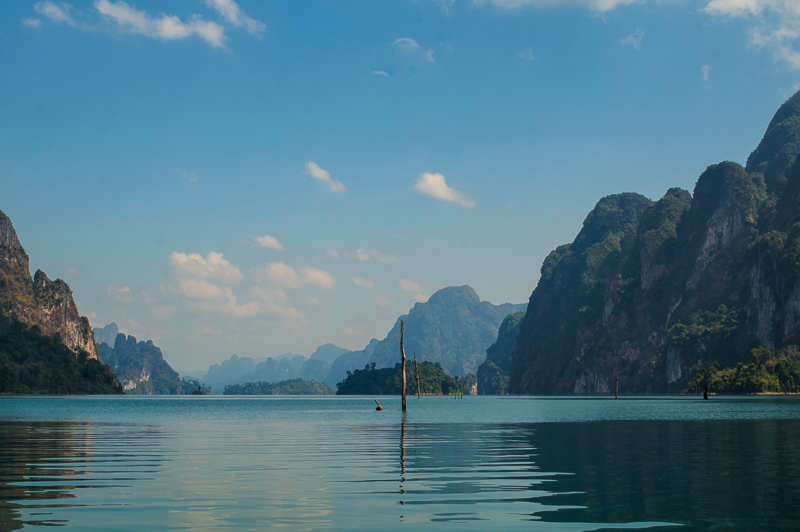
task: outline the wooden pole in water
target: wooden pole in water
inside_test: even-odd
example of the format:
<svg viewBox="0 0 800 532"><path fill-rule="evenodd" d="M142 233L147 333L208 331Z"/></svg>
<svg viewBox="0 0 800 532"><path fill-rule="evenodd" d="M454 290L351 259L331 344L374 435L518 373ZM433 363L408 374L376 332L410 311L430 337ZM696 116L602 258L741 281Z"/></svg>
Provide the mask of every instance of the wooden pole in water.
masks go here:
<svg viewBox="0 0 800 532"><path fill-rule="evenodd" d="M418 394L418 399L421 399L420 386L419 374L417 361L416 356L414 351L414 359L415 373L417 386Z"/></svg>
<svg viewBox="0 0 800 532"><path fill-rule="evenodd" d="M615 399L618 399L618 379L619 378L615 377Z"/></svg>
<svg viewBox="0 0 800 532"><path fill-rule="evenodd" d="M404 348L404 323L401 319L400 343L401 359L401 383L402 405L402 411L405 412L406 410L406 359Z"/></svg>
<svg viewBox="0 0 800 532"><path fill-rule="evenodd" d="M704 400L708 400L708 388L706 384L705 386L703 396L703 398Z"/></svg>

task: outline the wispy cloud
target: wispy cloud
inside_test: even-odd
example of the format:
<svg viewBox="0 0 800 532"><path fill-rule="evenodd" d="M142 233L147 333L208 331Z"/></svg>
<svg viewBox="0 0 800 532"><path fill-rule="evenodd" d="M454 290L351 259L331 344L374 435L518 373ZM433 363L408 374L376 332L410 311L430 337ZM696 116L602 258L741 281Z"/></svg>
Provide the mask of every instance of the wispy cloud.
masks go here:
<svg viewBox="0 0 800 532"><path fill-rule="evenodd" d="M535 60L535 57L532 51L533 50L529 48L527 51L519 52L516 54L519 58L524 60L531 61Z"/></svg>
<svg viewBox="0 0 800 532"><path fill-rule="evenodd" d="M271 249L277 251L284 251L285 249L283 245L278 241L278 239L270 235L266 234L262 236L255 236L253 239L252 245L256 247L263 247Z"/></svg>
<svg viewBox="0 0 800 532"><path fill-rule="evenodd" d="M392 44L392 46L400 50L408 53L421 54L425 61L432 63L436 62L435 61L433 56L434 52L432 49L423 49L416 40L407 37L403 37L395 40Z"/></svg>
<svg viewBox="0 0 800 532"><path fill-rule="evenodd" d="M800 10L800 3L796 0L710 0L703 11L712 16L721 16L751 20L754 24L749 30L751 44L758 48L767 48L772 50L776 60L784 62L791 68L800 70Z"/></svg>
<svg viewBox="0 0 800 532"><path fill-rule="evenodd" d="M100 13L110 21L116 23L119 31L125 33L140 34L145 36L167 40L173 40L196 36L216 47L223 48L225 39L224 30L217 22L204 20L200 15L192 15L186 23L177 16L162 14L157 18L152 17L144 11L137 10L122 0L115 1L107 0L96 0L94 6Z"/></svg>
<svg viewBox="0 0 800 532"><path fill-rule="evenodd" d="M378 295L375 299L376 305L381 308L387 308L395 306L395 300L389 298L385 296Z"/></svg>
<svg viewBox="0 0 800 532"><path fill-rule="evenodd" d="M133 299L130 288L128 286L120 287L109 285L107 285L107 294L117 301L125 304L131 303Z"/></svg>
<svg viewBox="0 0 800 532"><path fill-rule="evenodd" d="M190 278L209 279L214 279L226 282L237 282L242 279L242 275L239 269L223 258L223 253L210 252L204 259L200 254L192 253L173 252L170 256L170 267L174 275Z"/></svg>
<svg viewBox="0 0 800 532"><path fill-rule="evenodd" d="M410 293L421 293L426 291L424 287L410 279L401 279L398 283L399 287L403 290Z"/></svg>
<svg viewBox="0 0 800 532"><path fill-rule="evenodd" d="M365 331L349 327L341 330L341 332L348 335L359 336L366 336L367 334Z"/></svg>
<svg viewBox="0 0 800 532"><path fill-rule="evenodd" d="M303 268L299 273L290 266L281 261L279 262L268 263L262 268L253 269L253 273L259 278L290 288L298 288L303 286L307 286L324 289L333 289L336 285L336 280L326 271L308 267Z"/></svg>
<svg viewBox="0 0 800 532"><path fill-rule="evenodd" d="M442 174L436 173L423 172L419 176L415 185L414 190L423 195L446 201L453 202L459 205L470 208L474 207L476 204L475 200L468 197L463 193L447 186L445 178Z"/></svg>
<svg viewBox="0 0 800 532"><path fill-rule="evenodd" d="M375 262L383 264L393 264L399 262L399 258L393 254L383 254L374 250L369 250L362 248L360 248L354 252L346 251L342 252L346 258L356 260L363 262Z"/></svg>
<svg viewBox="0 0 800 532"><path fill-rule="evenodd" d="M339 260L341 256L339 252L334 248L326 248L323 252L322 257L331 260Z"/></svg>
<svg viewBox="0 0 800 532"><path fill-rule="evenodd" d="M199 181L199 178L196 172L189 172L179 169L181 168L176 168L175 171L181 178L188 182L195 183Z"/></svg>
<svg viewBox="0 0 800 532"><path fill-rule="evenodd" d="M41 27L42 23L41 19L35 18L23 18L22 23L29 27L37 29Z"/></svg>
<svg viewBox="0 0 800 532"><path fill-rule="evenodd" d="M643 29L637 29L636 31L621 39L621 45L629 45L639 50L645 33Z"/></svg>
<svg viewBox="0 0 800 532"><path fill-rule="evenodd" d="M527 7L543 8L561 6L571 6L584 7L594 11L603 12L610 11L618 7L632 4L638 0L475 0L475 3L479 5L488 3L498 8L506 10L514 10Z"/></svg>
<svg viewBox="0 0 800 532"><path fill-rule="evenodd" d="M312 177L326 183L330 191L338 193L342 193L346 192L346 187L340 182L342 181L332 179L328 171L325 170L315 163L311 161L307 161L305 164L308 172Z"/></svg>
<svg viewBox="0 0 800 532"><path fill-rule="evenodd" d="M353 284L362 288L367 289L375 289L375 284L371 281L363 277L353 277L352 280Z"/></svg>
<svg viewBox="0 0 800 532"><path fill-rule="evenodd" d="M701 69L701 79L704 83L709 81L710 71L711 67L708 65L703 65Z"/></svg>
<svg viewBox="0 0 800 532"><path fill-rule="evenodd" d="M386 72L382 70L375 70L371 72L373 73L371 74L378 75L384 77L390 77L390 75Z"/></svg>
<svg viewBox="0 0 800 532"><path fill-rule="evenodd" d="M50 0L46 0L36 3L34 6L35 11L40 15L49 19L55 22L65 23L72 26L76 24L70 13L72 6L63 2L56 3Z"/></svg>
<svg viewBox="0 0 800 532"><path fill-rule="evenodd" d="M209 7L219 12L227 22L236 27L243 27L249 32L253 34L259 34L265 31L266 27L264 23L249 16L245 13L235 1L231 0L205 0L205 4Z"/></svg>

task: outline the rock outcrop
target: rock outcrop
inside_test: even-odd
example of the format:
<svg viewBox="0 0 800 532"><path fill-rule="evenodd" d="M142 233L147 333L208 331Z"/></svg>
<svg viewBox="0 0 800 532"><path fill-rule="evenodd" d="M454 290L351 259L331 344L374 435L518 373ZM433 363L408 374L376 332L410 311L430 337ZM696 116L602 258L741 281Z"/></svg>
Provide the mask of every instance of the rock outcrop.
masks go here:
<svg viewBox="0 0 800 532"><path fill-rule="evenodd" d="M708 167L698 179L693 193L673 188L656 202L630 192L603 198L585 220L583 228L573 243L555 249L543 263L539 284L533 292L512 355L509 392L526 394L611 393L614 381L619 378L620 393L664 393L681 391L695 373L716 363L724 368L748 362L752 348L782 349L800 343L800 158L800 91L779 109L745 167L728 161Z"/></svg>
<svg viewBox="0 0 800 532"><path fill-rule="evenodd" d="M49 336L58 336L65 345L77 355L83 351L87 353L89 358L99 360L93 333L87 318L80 316L67 283L59 279L51 280L40 269L31 277L29 267L29 259L17 236L11 220L0 210L0 305L12 315L27 325L37 326L42 333Z"/></svg>

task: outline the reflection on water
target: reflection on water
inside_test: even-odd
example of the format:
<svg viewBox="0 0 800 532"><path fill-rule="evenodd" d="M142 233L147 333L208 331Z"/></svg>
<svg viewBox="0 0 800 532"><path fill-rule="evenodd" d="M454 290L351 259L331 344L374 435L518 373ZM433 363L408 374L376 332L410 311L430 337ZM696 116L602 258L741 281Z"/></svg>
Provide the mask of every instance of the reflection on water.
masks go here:
<svg viewBox="0 0 800 532"><path fill-rule="evenodd" d="M724 419L605 420L561 423L512 421L491 423L480 405L499 406L509 403L427 401L425 411L375 413L355 401L196 400L60 402L32 399L0 403L0 531L38 525L63 525L82 530L172 529L257 530L282 527L291 530L347 529L364 530L412 528L416 530L531 530L582 531L608 529L755 530L793 530L800 518L800 416L785 413L800 404L779 405L779 419L739 420L718 410ZM615 408L587 402L568 401L556 408ZM721 408L742 408L737 402Z"/></svg>

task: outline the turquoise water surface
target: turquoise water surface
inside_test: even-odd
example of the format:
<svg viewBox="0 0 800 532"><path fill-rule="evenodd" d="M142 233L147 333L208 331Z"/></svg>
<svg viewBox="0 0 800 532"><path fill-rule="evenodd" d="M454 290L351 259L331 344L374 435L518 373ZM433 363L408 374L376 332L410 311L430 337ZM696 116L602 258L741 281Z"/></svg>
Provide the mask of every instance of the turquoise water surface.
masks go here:
<svg viewBox="0 0 800 532"><path fill-rule="evenodd" d="M0 397L0 531L55 524L79 530L184 529L235 530L524 530L528 531L651 530L797 530L800 526L800 399L781 397L711 398L614 398L438 397L409 398L409 412L399 412L399 397L378 398L387 410L376 413L372 397Z"/></svg>

